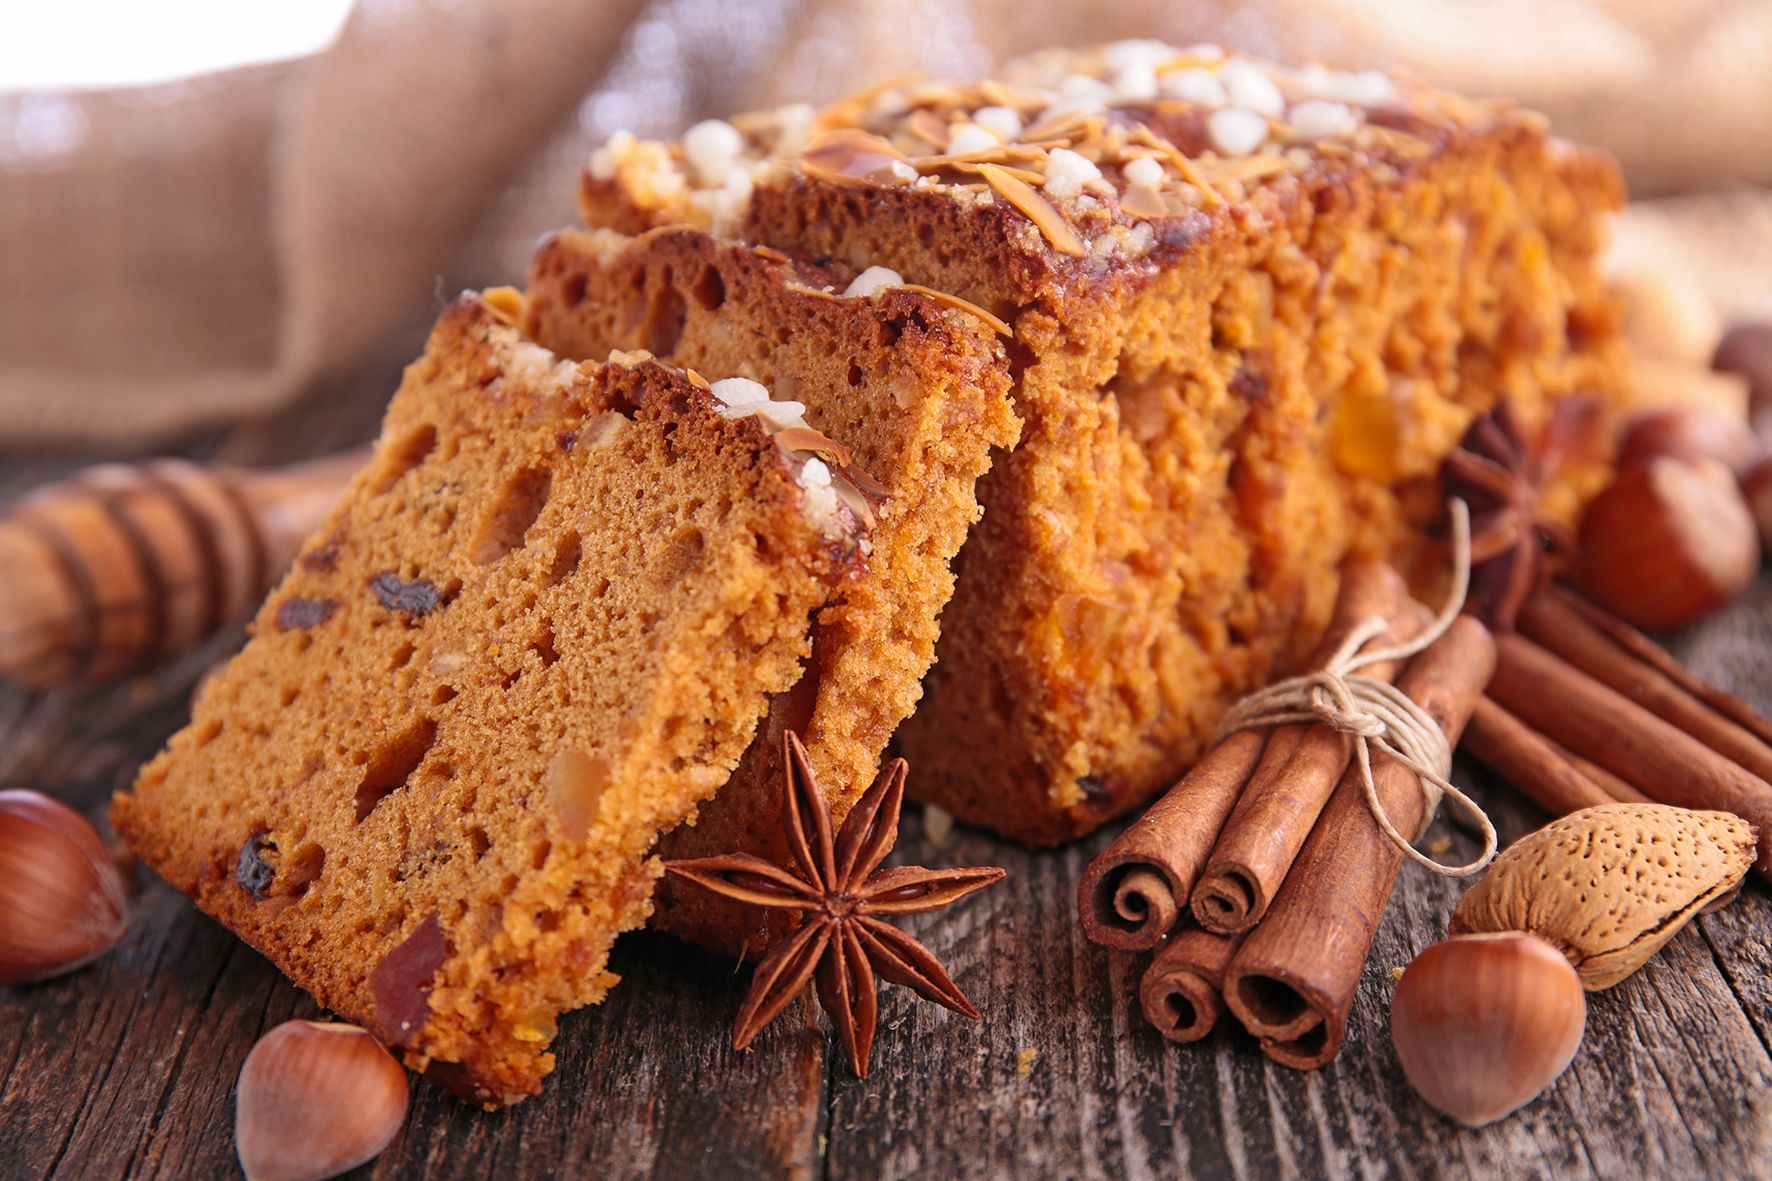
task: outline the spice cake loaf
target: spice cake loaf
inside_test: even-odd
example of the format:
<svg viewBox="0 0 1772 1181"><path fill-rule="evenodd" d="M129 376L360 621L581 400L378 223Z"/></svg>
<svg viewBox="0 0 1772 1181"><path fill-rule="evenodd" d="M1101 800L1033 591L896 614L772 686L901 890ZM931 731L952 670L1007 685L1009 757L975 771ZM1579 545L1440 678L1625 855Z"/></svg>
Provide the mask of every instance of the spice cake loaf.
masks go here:
<svg viewBox="0 0 1772 1181"><path fill-rule="evenodd" d="M889 736L914 709L935 652L941 610L954 589L949 564L980 514L974 485L990 466L992 450L1013 445L1019 425L1010 408L1008 362L996 329L976 314L932 294L876 283L887 278L716 240L696 230L663 228L633 239L611 232L562 232L543 241L531 264L526 334L548 348L575 359L642 347L677 365L752 379L803 405L807 424L844 442L856 467L878 480L866 578L850 582L818 615L809 672L795 690L779 698L730 783L659 847L665 857L697 857L737 851L788 859L778 807L782 727L797 730L839 819L874 777ZM660 883L654 925L728 951L766 940L767 922L784 920L666 880Z"/></svg>
<svg viewBox="0 0 1772 1181"><path fill-rule="evenodd" d="M1349 552L1410 563L1440 507L1436 470L1472 417L1507 396L1528 428L1545 423L1552 402L1580 393L1615 407L1629 392L1616 320L1597 271L1607 213L1622 202L1620 175L1610 158L1552 137L1540 116L1497 102L1471 102L1399 75L1284 67L1202 46L1182 50L1145 41L1033 56L976 85L878 88L816 112L802 106L696 125L679 144L615 136L593 156L579 193L586 224L631 233L682 222L948 291L1009 322L1021 441L980 486L987 512L966 547L922 706L898 736L917 769L912 789L966 819L1037 844L1075 837L1160 790L1192 760L1229 701L1300 659L1327 618L1338 560ZM1604 455L1574 466L1556 494L1565 513L1603 477Z"/></svg>
<svg viewBox="0 0 1772 1181"><path fill-rule="evenodd" d="M520 297L507 289L450 305L391 403L376 454L259 612L250 644L205 690L191 723L114 803L115 826L149 864L332 1009L359 1023L466 1098L493 1106L534 1092L547 1070L557 1014L601 999L616 978L605 967L612 939L645 921L659 865L648 849L727 781L774 696L799 679L817 609L865 577L868 504L835 443L803 428L796 407L744 379L711 384L633 353L575 365L519 337Z"/></svg>

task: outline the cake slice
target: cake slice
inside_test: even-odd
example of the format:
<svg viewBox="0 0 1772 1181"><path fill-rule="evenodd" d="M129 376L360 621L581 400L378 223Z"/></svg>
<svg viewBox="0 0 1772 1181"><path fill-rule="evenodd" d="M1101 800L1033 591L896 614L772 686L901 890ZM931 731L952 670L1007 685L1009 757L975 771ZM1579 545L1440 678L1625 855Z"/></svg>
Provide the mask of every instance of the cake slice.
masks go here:
<svg viewBox="0 0 1772 1181"><path fill-rule="evenodd" d="M580 191L586 224L630 233L683 222L850 268L889 267L906 281L953 293L1010 324L1020 441L980 486L987 513L967 544L924 699L898 739L916 769L910 789L964 818L1036 844L1082 834L1164 788L1195 758L1229 701L1298 663L1324 625L1346 553L1410 564L1431 556L1429 526L1443 508L1436 473L1472 418L1507 397L1530 430L1546 422L1554 401L1581 395L1615 408L1629 397L1623 343L1597 264L1623 185L1610 158L1555 138L1535 113L1443 93L1411 77L1275 64L1217 49L1137 41L1033 56L976 85L891 84L829 106L744 115L671 144L618 135L593 156ZM1596 451L1554 493L1566 515L1603 480L1606 457Z"/></svg>
<svg viewBox="0 0 1772 1181"><path fill-rule="evenodd" d="M816 610L865 579L868 505L827 439L789 432L798 412L750 381L712 384L634 353L576 365L520 338L521 297L506 289L450 305L391 403L376 454L258 614L251 643L207 688L191 722L113 807L116 826L141 858L331 1008L404 1052L405 1060L473 1101L493 1106L533 1093L553 1062L547 1051L559 1013L600 1000L615 980L605 966L613 938L645 921L659 865L647 850L728 780L774 696L799 679Z"/></svg>
<svg viewBox="0 0 1772 1181"><path fill-rule="evenodd" d="M877 480L867 579L850 582L818 615L809 672L793 692L781 696L731 782L687 825L660 845L666 857L693 857L740 851L787 860L786 843L777 821L782 727L799 731L838 820L873 779L887 739L916 706L955 580L949 565L980 513L976 489L996 450L1013 445L1019 426L1008 401L1008 338L980 311L934 293L908 289L893 274L839 267L722 241L689 229L660 229L632 239L611 232L563 233L543 241L532 262L526 332L567 357L599 357L614 349L645 348L678 365L750 378L802 404L807 425L843 441L854 465ZM766 915L668 880L661 884L654 924L716 948L755 950L788 915Z"/></svg>

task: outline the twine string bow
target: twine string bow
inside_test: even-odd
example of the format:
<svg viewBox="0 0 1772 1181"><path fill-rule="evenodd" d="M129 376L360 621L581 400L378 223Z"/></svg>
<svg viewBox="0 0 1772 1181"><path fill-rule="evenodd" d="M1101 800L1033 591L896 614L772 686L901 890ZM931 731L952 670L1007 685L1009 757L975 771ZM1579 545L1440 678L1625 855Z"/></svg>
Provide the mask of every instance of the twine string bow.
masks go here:
<svg viewBox="0 0 1772 1181"><path fill-rule="evenodd" d="M1405 643L1362 651L1391 626L1383 616L1371 616L1354 627L1321 670L1286 679L1246 696L1225 715L1213 742L1241 730L1294 723L1323 724L1353 736L1355 758L1365 802L1377 825L1400 851L1435 874L1463 877L1482 870L1497 853L1496 831L1483 809L1449 781L1453 752L1444 732L1424 709L1389 682L1361 674L1361 670L1382 662L1404 661L1428 648L1446 632L1462 609L1468 592L1470 571L1470 530L1468 506L1457 497L1448 502L1453 529L1454 585L1446 604L1426 629ZM1448 866L1413 848L1435 815L1442 798L1449 798L1478 824L1483 840L1483 853L1466 865ZM1421 829L1410 839L1398 831L1377 795L1371 763L1373 747L1416 774L1425 797Z"/></svg>

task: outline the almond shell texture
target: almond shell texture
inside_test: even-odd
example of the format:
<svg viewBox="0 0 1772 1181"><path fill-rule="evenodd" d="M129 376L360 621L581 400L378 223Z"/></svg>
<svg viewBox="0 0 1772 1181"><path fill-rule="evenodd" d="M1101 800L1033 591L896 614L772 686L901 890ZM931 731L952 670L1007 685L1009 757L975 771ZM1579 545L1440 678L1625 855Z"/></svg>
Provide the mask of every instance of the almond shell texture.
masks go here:
<svg viewBox="0 0 1772 1181"><path fill-rule="evenodd" d="M1570 814L1519 840L1497 857L1482 880L1461 898L1449 926L1452 934L1525 930L1546 940L1568 957L1589 992L1611 987L1641 966L1694 916L1734 891L1755 860L1756 829L1746 821L1727 812L1690 810L1661 804L1623 803L1597 806Z"/></svg>

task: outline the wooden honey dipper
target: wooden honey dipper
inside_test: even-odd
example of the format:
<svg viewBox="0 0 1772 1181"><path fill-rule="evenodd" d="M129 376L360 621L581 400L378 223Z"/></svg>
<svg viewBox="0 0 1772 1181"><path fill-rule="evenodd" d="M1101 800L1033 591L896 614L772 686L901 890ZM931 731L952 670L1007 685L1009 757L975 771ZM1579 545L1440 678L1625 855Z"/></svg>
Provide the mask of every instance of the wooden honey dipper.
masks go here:
<svg viewBox="0 0 1772 1181"><path fill-rule="evenodd" d="M258 471L170 458L95 466L33 491L0 516L0 677L30 688L99 682L129 673L192 647L255 606L288 568L304 538L319 525L349 478L369 459L366 448L285 467Z"/></svg>

